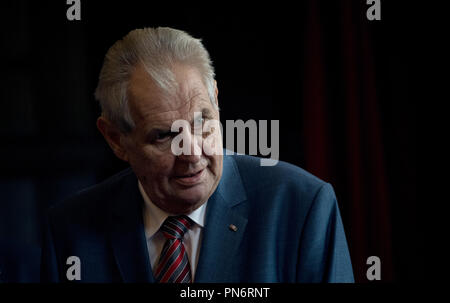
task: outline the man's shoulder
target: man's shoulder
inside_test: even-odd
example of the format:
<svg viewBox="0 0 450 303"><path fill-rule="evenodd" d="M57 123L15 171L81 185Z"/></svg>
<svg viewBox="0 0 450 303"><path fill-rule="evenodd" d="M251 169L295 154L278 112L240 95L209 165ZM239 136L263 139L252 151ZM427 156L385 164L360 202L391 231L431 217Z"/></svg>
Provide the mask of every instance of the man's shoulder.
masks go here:
<svg viewBox="0 0 450 303"><path fill-rule="evenodd" d="M261 158L247 155L240 155L236 154L229 156L227 161L236 167L246 191L249 194L257 192L260 193L273 193L295 195L312 198L322 187L328 183L315 176L302 168L284 161L279 161L275 166L261 166Z"/></svg>
<svg viewBox="0 0 450 303"><path fill-rule="evenodd" d="M106 209L118 195L125 190L132 184L137 184L136 178L131 168L128 168L99 183L81 190L70 196L66 199L52 206L48 211L50 216L65 217L66 219L69 217L77 217L89 215L96 215Z"/></svg>
<svg viewBox="0 0 450 303"><path fill-rule="evenodd" d="M267 180L273 183L282 183L286 182L303 183L308 186L322 186L326 182L315 176L304 169L300 167L290 163L282 161L278 161L274 166L265 166L261 165L262 158L247 155L235 154L230 156L237 166L242 177L246 179L250 178L256 181L262 181Z"/></svg>

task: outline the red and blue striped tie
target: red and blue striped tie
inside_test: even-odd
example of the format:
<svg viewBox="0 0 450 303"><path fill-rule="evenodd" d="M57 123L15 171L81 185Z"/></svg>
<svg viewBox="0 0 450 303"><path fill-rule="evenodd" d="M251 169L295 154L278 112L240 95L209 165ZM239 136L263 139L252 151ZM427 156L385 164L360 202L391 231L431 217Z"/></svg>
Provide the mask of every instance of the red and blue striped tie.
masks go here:
<svg viewBox="0 0 450 303"><path fill-rule="evenodd" d="M191 274L190 266L185 247L183 243L183 238L186 231L189 230L192 224L192 220L183 214L182 216L174 216L168 217L162 225L161 230L166 238L167 239L165 243L154 275L157 282L164 283L190 283L192 279Z"/></svg>

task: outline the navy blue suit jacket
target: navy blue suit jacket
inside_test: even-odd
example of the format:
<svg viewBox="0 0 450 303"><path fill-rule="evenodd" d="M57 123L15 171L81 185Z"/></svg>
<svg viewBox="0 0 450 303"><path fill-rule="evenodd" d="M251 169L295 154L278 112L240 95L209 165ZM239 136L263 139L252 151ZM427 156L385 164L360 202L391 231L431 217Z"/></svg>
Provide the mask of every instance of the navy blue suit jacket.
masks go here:
<svg viewBox="0 0 450 303"><path fill-rule="evenodd" d="M336 199L331 185L322 181L300 168L281 161L274 167L261 167L259 158L241 155L225 156L222 178L216 190L208 200L205 223L198 264L196 271L195 282L353 282L353 272L343 227ZM78 256L81 262L81 282L154 282L146 244L142 215L143 200L138 189L136 175L128 169L95 186L80 192L72 198L51 208L48 215L41 272L43 281L67 281L66 272L69 267L66 263L68 256ZM228 227L233 223L238 229L234 231Z"/></svg>

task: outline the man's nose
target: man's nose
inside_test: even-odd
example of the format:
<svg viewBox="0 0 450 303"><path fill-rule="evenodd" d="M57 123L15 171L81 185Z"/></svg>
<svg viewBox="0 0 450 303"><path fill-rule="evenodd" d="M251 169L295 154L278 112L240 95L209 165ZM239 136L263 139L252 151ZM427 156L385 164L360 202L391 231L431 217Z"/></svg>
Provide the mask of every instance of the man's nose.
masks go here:
<svg viewBox="0 0 450 303"><path fill-rule="evenodd" d="M185 139L182 144L188 144L189 146L189 152L190 153L186 154L183 152L179 155L180 159L193 163L200 161L202 153L202 138L201 136L197 136L188 132L185 136Z"/></svg>

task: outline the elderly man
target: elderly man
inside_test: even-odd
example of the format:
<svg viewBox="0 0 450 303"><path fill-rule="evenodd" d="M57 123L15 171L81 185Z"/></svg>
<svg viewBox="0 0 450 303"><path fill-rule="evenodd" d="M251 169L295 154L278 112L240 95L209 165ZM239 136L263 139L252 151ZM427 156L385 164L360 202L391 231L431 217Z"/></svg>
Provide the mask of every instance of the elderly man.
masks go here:
<svg viewBox="0 0 450 303"><path fill-rule="evenodd" d="M97 185L78 193L70 199L53 207L48 214L42 266L42 281L122 282L353 282L353 277L350 259L340 214L332 187L298 167L283 162L271 167L261 166L258 158L244 155L223 155L220 127L202 128L207 122L219 120L218 91L210 58L200 41L181 31L169 28L145 28L134 30L113 45L106 54L95 95L102 107L102 114L97 121L98 128L117 157L129 163L130 168ZM184 127L174 127L175 121L185 121ZM181 134L182 138L178 145L172 143ZM183 148L181 153L174 146Z"/></svg>

